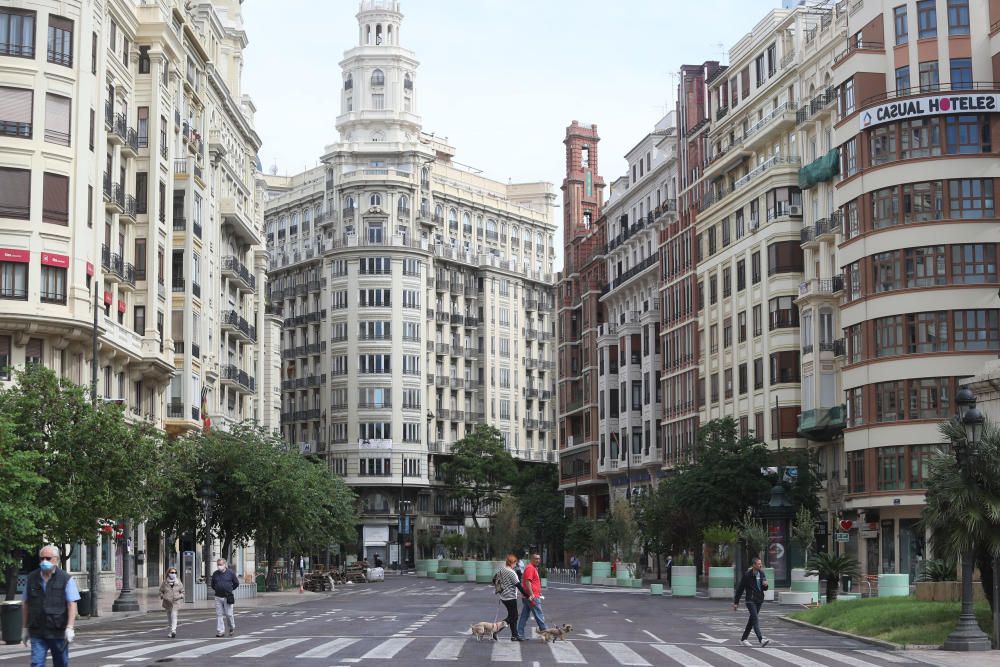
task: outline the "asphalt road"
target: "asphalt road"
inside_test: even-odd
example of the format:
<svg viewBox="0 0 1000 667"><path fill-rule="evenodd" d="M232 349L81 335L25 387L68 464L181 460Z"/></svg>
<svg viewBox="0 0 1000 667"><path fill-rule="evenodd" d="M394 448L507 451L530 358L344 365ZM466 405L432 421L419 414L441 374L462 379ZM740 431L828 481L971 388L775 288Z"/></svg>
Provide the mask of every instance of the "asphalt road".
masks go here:
<svg viewBox="0 0 1000 667"><path fill-rule="evenodd" d="M182 612L176 639L167 638L163 613L82 627L71 650L72 667L231 665L269 667L287 665L401 667L413 665L483 665L494 662L533 665L585 664L609 667L736 665L743 667L818 666L889 667L924 664L866 644L805 629L777 620L778 608L765 606L762 618L763 633L773 641L767 648L746 648L738 642L747 615L721 600L656 598L643 592L555 584L545 591L544 610L550 624L570 623L575 628L568 641L546 644L538 639L521 643L511 642L507 630L499 641L477 641L468 633L471 622L492 621L501 610L490 585L451 584L406 576L366 585L341 586L331 595L295 606L237 610L237 635L216 639L214 613L204 610ZM0 664L27 664L26 650L0 655Z"/></svg>

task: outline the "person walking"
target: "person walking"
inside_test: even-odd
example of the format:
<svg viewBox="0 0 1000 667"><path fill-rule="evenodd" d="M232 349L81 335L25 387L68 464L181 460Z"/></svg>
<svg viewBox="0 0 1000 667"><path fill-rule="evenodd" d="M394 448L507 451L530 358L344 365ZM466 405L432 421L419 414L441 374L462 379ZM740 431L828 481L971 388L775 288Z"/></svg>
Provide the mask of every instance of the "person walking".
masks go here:
<svg viewBox="0 0 1000 667"><path fill-rule="evenodd" d="M60 568L60 551L55 545L48 545L39 550L40 567L28 575L22 601L22 642L27 648L30 638L31 656L31 667L45 667L47 653L51 652L53 667L67 667L69 659L69 646L75 638L75 622L77 614L77 603L81 598L74 578Z"/></svg>
<svg viewBox="0 0 1000 667"><path fill-rule="evenodd" d="M764 600L764 593L768 588L768 583L762 567L762 562L760 558L754 558L751 567L745 572L735 593L733 607L734 611L738 609L740 598L745 592L746 598L746 605L749 613L749 617L741 638L741 643L745 646L752 646L748 640L749 634L752 628L762 648L771 642L768 638L762 636L759 623L759 613Z"/></svg>
<svg viewBox="0 0 1000 667"><path fill-rule="evenodd" d="M672 554L668 556L665 567L667 582L667 587L672 589L672 575L673 559Z"/></svg>
<svg viewBox="0 0 1000 667"><path fill-rule="evenodd" d="M518 632L518 619L517 602L518 592L526 596L528 595L522 585L514 568L518 561L517 555L511 553L506 557L505 565L498 569L493 578L496 591L507 612L506 623L511 632L511 641L523 641L523 637ZM493 639L497 638L494 632Z"/></svg>
<svg viewBox="0 0 1000 667"><path fill-rule="evenodd" d="M232 570L228 569L226 560L221 558L217 562L217 569L212 575L210 581L210 587L214 593L217 622L217 630L216 637L223 637L228 623L229 629L229 636L233 636L235 629L234 604L234 591L240 586L238 578Z"/></svg>
<svg viewBox="0 0 1000 667"><path fill-rule="evenodd" d="M169 567L166 573L166 577L159 587L159 595L162 602L162 607L166 611L168 624L168 636L172 638L176 637L176 633L178 614L178 607L184 600L185 593L183 584L178 577L177 569L173 567Z"/></svg>
<svg viewBox="0 0 1000 667"><path fill-rule="evenodd" d="M542 608L541 597L541 587L539 574L537 569L540 563L540 554L532 554L523 574L521 583L524 590L520 615L517 624L517 633L519 637L525 637L525 628L528 617L533 616L540 631L547 629Z"/></svg>
<svg viewBox="0 0 1000 667"><path fill-rule="evenodd" d="M579 580L580 562L578 558L574 553L570 560L570 568L573 573L574 580Z"/></svg>

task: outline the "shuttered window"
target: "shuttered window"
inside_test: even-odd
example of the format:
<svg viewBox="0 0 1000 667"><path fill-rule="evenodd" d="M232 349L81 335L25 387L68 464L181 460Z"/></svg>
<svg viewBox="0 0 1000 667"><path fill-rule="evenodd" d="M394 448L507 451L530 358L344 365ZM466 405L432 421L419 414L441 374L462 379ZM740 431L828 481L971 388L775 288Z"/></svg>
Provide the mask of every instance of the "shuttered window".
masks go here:
<svg viewBox="0 0 1000 667"><path fill-rule="evenodd" d="M45 131L45 141L66 146L70 146L70 133L71 101L68 97L47 93L46 98Z"/></svg>
<svg viewBox="0 0 1000 667"><path fill-rule="evenodd" d="M67 176L45 173L44 177L43 200L43 221L61 225L68 225L68 202L69 180Z"/></svg>
<svg viewBox="0 0 1000 667"><path fill-rule="evenodd" d="M28 220L30 215L30 170L0 168L0 217L21 219Z"/></svg>
<svg viewBox="0 0 1000 667"><path fill-rule="evenodd" d="M73 62L72 49L73 25L72 21L61 17L49 15L47 58L48 62L72 68Z"/></svg>
<svg viewBox="0 0 1000 667"><path fill-rule="evenodd" d="M32 138L32 116L33 94L32 90L22 88L0 87L0 135L27 138Z"/></svg>

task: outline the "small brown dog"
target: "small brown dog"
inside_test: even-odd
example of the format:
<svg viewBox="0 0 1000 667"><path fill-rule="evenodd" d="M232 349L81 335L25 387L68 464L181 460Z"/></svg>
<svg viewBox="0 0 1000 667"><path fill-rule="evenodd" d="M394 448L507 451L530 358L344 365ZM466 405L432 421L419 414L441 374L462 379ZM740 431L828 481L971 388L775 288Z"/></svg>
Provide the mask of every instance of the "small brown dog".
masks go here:
<svg viewBox="0 0 1000 667"><path fill-rule="evenodd" d="M506 620L502 620L497 623L487 622L480 622L470 626L471 632L477 639L477 641L481 640L484 636L490 635L495 640L495 634L508 627Z"/></svg>
<svg viewBox="0 0 1000 667"><path fill-rule="evenodd" d="M572 625L568 624L564 624L564 625L551 627L545 630L538 631L539 637L545 642L561 640L565 642L565 636L570 633L573 629Z"/></svg>

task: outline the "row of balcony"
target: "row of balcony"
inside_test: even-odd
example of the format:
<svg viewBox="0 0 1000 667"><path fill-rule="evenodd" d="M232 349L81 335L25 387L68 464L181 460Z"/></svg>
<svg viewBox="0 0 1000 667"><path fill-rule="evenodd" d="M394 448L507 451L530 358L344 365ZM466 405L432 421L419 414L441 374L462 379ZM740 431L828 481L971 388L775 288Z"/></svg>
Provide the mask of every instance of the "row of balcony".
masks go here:
<svg viewBox="0 0 1000 667"><path fill-rule="evenodd" d="M843 278L840 274L828 279L811 279L800 283L799 288L799 297L810 295L831 295L836 294L842 291L844 286Z"/></svg>
<svg viewBox="0 0 1000 667"><path fill-rule="evenodd" d="M813 226L804 226L800 232L800 243L804 246L813 242L823 240L823 237L830 236L831 238L837 234L842 233L842 213L836 210L830 217L817 220Z"/></svg>
<svg viewBox="0 0 1000 667"><path fill-rule="evenodd" d="M135 266L131 263L125 262L123 256L117 253L111 253L110 249L106 244L102 244L101 251L101 263L106 275L114 282L118 282L125 286L135 287L136 281L136 271Z"/></svg>
<svg viewBox="0 0 1000 667"><path fill-rule="evenodd" d="M301 357L320 354L326 351L327 343L325 341L318 343L314 343L302 345L292 348L286 348L284 352L285 358L290 358Z"/></svg>
<svg viewBox="0 0 1000 667"><path fill-rule="evenodd" d="M433 385L438 388L457 390L477 391L481 389L483 385L481 381L477 379L468 379L431 374L427 376L427 385Z"/></svg>
<svg viewBox="0 0 1000 667"><path fill-rule="evenodd" d="M649 256L641 262L633 266L609 282L609 291L620 287L634 277L656 265L658 261L658 255L654 254Z"/></svg>
<svg viewBox="0 0 1000 667"><path fill-rule="evenodd" d="M325 319L327 311L324 309L320 311L313 311L305 314L289 317L283 320L284 328L302 326L312 323L317 323Z"/></svg>
<svg viewBox="0 0 1000 667"><path fill-rule="evenodd" d="M129 127L125 115L120 112L115 114L112 100L108 100L105 105L105 126L108 131L107 139L112 143L119 143L122 147L122 151L127 152L131 152L133 156L137 155L139 147L139 139L135 128Z"/></svg>
<svg viewBox="0 0 1000 667"><path fill-rule="evenodd" d="M256 291L256 278L242 262L237 258L233 256L225 256L222 261L222 271L223 275L229 277L245 290L251 293Z"/></svg>
<svg viewBox="0 0 1000 667"><path fill-rule="evenodd" d="M453 326L462 326L468 328L477 328L480 324L479 318L475 316L469 316L458 313L449 313L445 311L436 311L428 307L427 312L427 318L432 319L438 323L443 324L449 324Z"/></svg>
<svg viewBox="0 0 1000 667"><path fill-rule="evenodd" d="M476 411L478 412L439 408L435 410L435 418L442 421L453 421L477 423L485 423L485 412L481 411Z"/></svg>
<svg viewBox="0 0 1000 667"><path fill-rule="evenodd" d="M810 100L808 104L803 104L796 112L796 122L799 126L806 121L810 117L818 113L838 99L834 87L828 87L823 91Z"/></svg>
<svg viewBox="0 0 1000 667"><path fill-rule="evenodd" d="M273 300L280 300L286 298L293 298L297 296L304 296L308 294L318 292L327 286L327 278L320 279L312 279L282 288L275 288L271 284L270 295Z"/></svg>
<svg viewBox="0 0 1000 667"><path fill-rule="evenodd" d="M220 376L223 384L230 384L244 393L254 393L256 389L256 385L255 378L251 376L245 371L234 365L222 365Z"/></svg>
<svg viewBox="0 0 1000 667"><path fill-rule="evenodd" d="M221 318L221 324L223 331L227 330L242 338L248 342L256 342L257 338L256 327L252 325L234 310L223 311Z"/></svg>
<svg viewBox="0 0 1000 667"><path fill-rule="evenodd" d="M280 388L284 391L291 391L318 387L326 384L327 378L325 374L323 375L313 375L297 378L283 380Z"/></svg>
<svg viewBox="0 0 1000 667"><path fill-rule="evenodd" d="M312 421L320 419L321 414L321 410L315 407L314 409L302 410L290 412L285 412L281 414L281 422L302 421Z"/></svg>

